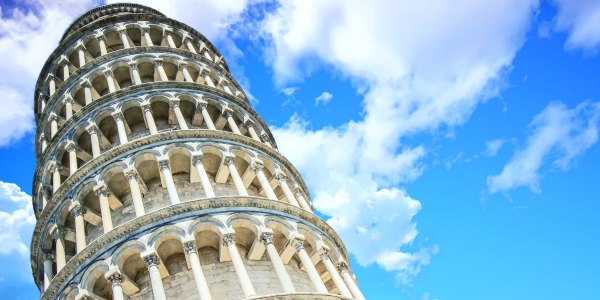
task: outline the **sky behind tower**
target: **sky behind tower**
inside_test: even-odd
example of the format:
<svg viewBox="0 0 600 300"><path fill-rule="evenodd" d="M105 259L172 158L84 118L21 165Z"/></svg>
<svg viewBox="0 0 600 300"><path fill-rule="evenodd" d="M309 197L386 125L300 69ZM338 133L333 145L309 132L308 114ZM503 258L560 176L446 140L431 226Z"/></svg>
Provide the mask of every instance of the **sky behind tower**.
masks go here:
<svg viewBox="0 0 600 300"><path fill-rule="evenodd" d="M271 127L281 151L300 171L310 190L317 212L335 228L348 248L361 289L368 299L600 299L600 291L595 287L600 280L600 219L598 126L600 122L600 2L591 0L413 1L369 1L151 0L134 2L150 6L206 35L221 50L233 73L250 96L252 105ZM0 228L0 295L14 299L33 299L40 296L31 278L28 251L34 219L29 198L35 161L34 150L33 90L39 71L67 27L76 17L104 1L2 0L0 14L0 87L4 94L0 99Z"/></svg>

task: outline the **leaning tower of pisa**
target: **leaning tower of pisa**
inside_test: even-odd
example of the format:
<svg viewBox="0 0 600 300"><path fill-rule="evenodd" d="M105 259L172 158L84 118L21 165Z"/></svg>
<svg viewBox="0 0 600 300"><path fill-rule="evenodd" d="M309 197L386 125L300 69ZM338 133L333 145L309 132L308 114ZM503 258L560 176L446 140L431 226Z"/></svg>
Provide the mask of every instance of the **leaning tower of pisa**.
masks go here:
<svg viewBox="0 0 600 300"><path fill-rule="evenodd" d="M229 72L227 64L217 49L197 31L148 7L131 4L115 4L95 8L74 21L44 66L36 86L35 113L37 121L36 149L37 163L34 180L33 204L37 221L31 244L31 265L34 278L44 299L364 299L349 268L347 251L337 234L313 212L308 191L298 171L278 150L269 128L249 104L245 93Z"/></svg>

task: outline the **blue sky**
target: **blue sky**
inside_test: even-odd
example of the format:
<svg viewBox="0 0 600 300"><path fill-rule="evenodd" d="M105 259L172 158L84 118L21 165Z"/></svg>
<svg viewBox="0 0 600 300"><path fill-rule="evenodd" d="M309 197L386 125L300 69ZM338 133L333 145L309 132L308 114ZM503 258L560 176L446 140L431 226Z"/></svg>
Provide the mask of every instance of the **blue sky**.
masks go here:
<svg viewBox="0 0 600 300"><path fill-rule="evenodd" d="M282 152L297 166L307 183L319 214L340 233L352 256L352 266L367 299L600 299L597 285L600 280L600 217L598 126L600 122L600 2L556 0L454 1L449 4L442 1L168 1L135 1L146 4L205 33L224 54L234 74L252 97L253 105L271 127ZM40 296L31 279L27 249L34 220L29 202L34 167L32 103L33 88L41 66L71 20L100 2L28 0L27 2L1 1L0 40L0 87L3 91L0 115L0 226L0 295L14 299L32 299Z"/></svg>

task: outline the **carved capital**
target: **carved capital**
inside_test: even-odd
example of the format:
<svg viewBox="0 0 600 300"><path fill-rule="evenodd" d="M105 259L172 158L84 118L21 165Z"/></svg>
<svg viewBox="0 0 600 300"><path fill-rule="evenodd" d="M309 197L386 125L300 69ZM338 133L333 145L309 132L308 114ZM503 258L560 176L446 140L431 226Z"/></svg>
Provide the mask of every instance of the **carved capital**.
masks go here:
<svg viewBox="0 0 600 300"><path fill-rule="evenodd" d="M263 170L264 168L264 167L263 163L255 161L256 162L253 162L251 166L252 168L255 172L259 172Z"/></svg>
<svg viewBox="0 0 600 300"><path fill-rule="evenodd" d="M136 180L138 176L137 171L135 170L126 170L124 174L127 179L131 181L132 180Z"/></svg>
<svg viewBox="0 0 600 300"><path fill-rule="evenodd" d="M105 185L103 185L99 187L94 191L97 197L108 197L109 193L110 193L108 189Z"/></svg>
<svg viewBox="0 0 600 300"><path fill-rule="evenodd" d="M192 161L193 165L195 165L202 164L203 156L203 155L199 154L201 155L195 155L192 157Z"/></svg>
<svg viewBox="0 0 600 300"><path fill-rule="evenodd" d="M65 100L63 100L65 104L73 104L74 100L70 95L68 95L63 99Z"/></svg>
<svg viewBox="0 0 600 300"><path fill-rule="evenodd" d="M163 160L158 161L158 164L161 171L167 169L168 171L169 167L169 160L167 159Z"/></svg>
<svg viewBox="0 0 600 300"><path fill-rule="evenodd" d="M229 165L234 163L235 161L235 156L226 156L223 161L224 165L229 166Z"/></svg>
<svg viewBox="0 0 600 300"><path fill-rule="evenodd" d="M163 59L155 59L154 61L153 59L153 64L157 67L159 67L163 65Z"/></svg>
<svg viewBox="0 0 600 300"><path fill-rule="evenodd" d="M137 61L130 61L132 62L128 62L129 68L132 70L136 70L138 69L138 65Z"/></svg>
<svg viewBox="0 0 600 300"><path fill-rule="evenodd" d="M273 244L273 239L272 241L273 235L274 234L269 232L265 232L261 234L261 240L265 245L265 246L269 244Z"/></svg>
<svg viewBox="0 0 600 300"><path fill-rule="evenodd" d="M223 245L226 246L234 245L235 243L235 233L226 233L228 234L223 234L222 238L223 242Z"/></svg>
<svg viewBox="0 0 600 300"><path fill-rule="evenodd" d="M348 267L347 263L343 261L338 264L338 270L341 272L347 272L349 268Z"/></svg>
<svg viewBox="0 0 600 300"><path fill-rule="evenodd" d="M88 127L87 126L86 130L90 135L97 134L99 132L99 128L98 130L97 126L93 125Z"/></svg>
<svg viewBox="0 0 600 300"><path fill-rule="evenodd" d="M55 240L59 239L63 239L66 234L66 230L61 226L57 226L55 230L52 232L52 236Z"/></svg>
<svg viewBox="0 0 600 300"><path fill-rule="evenodd" d="M302 240L296 240L294 245L297 252L299 252L304 249L303 243L305 242Z"/></svg>
<svg viewBox="0 0 600 300"><path fill-rule="evenodd" d="M112 77L113 75L113 73L111 69L106 69L102 71L105 76L109 76Z"/></svg>
<svg viewBox="0 0 600 300"><path fill-rule="evenodd" d="M182 70L187 68L187 62L179 62L178 64L178 68Z"/></svg>
<svg viewBox="0 0 600 300"><path fill-rule="evenodd" d="M119 285L123 282L124 278L120 273L116 272L115 272L111 274L106 278L109 283L111 283L111 285Z"/></svg>
<svg viewBox="0 0 600 300"><path fill-rule="evenodd" d="M71 213L73 217L76 217L83 216L86 212L87 211L86 208L78 204L71 209L70 213Z"/></svg>
<svg viewBox="0 0 600 300"><path fill-rule="evenodd" d="M113 117L115 121L124 121L124 117L122 113L120 112L116 112L112 114L112 118Z"/></svg>
<svg viewBox="0 0 600 300"><path fill-rule="evenodd" d="M54 122L58 120L58 116L57 115L53 113L53 114L50 115L48 120L50 121L48 122Z"/></svg>
<svg viewBox="0 0 600 300"><path fill-rule="evenodd" d="M275 176L276 179L280 182L285 182L287 178L287 176L283 173L277 173Z"/></svg>
<svg viewBox="0 0 600 300"><path fill-rule="evenodd" d="M158 255L156 253L152 253L143 257L143 260L147 267L157 266L161 263L160 262Z"/></svg>
<svg viewBox="0 0 600 300"><path fill-rule="evenodd" d="M194 240L190 241L187 241L183 243L183 245L185 252L189 254L190 253L194 252L195 253L197 252L197 248L196 241Z"/></svg>
<svg viewBox="0 0 600 300"><path fill-rule="evenodd" d="M72 142L71 141L67 143L65 147L65 150L69 152L75 151L77 150L77 146Z"/></svg>

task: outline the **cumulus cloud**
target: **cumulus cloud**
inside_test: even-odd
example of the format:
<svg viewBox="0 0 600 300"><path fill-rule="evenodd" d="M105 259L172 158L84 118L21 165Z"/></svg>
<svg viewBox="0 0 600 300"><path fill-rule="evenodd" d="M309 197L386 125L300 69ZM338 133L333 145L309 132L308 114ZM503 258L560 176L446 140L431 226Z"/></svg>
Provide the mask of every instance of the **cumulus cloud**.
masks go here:
<svg viewBox="0 0 600 300"><path fill-rule="evenodd" d="M295 93L299 88L297 87L287 87L280 89L280 92L289 97L293 96Z"/></svg>
<svg viewBox="0 0 600 300"><path fill-rule="evenodd" d="M326 104L333 98L333 94L330 93L326 91L323 91L319 96L315 98L315 105L317 106L320 104Z"/></svg>
<svg viewBox="0 0 600 300"><path fill-rule="evenodd" d="M26 3L27 10L16 8L9 10L5 7L0 7L0 56L4 59L0 60L0 88L3 92L3 97L0 98L0 104L3 108L0 112L0 125L3 129L0 133L0 147L8 144L19 139L34 129L33 104L33 91L37 78L45 60L57 44L62 34L57 28L66 28L73 19L92 5L93 1L55 1L31 0Z"/></svg>
<svg viewBox="0 0 600 300"><path fill-rule="evenodd" d="M568 35L565 46L570 49L577 48L581 48L587 50L596 50L600 40L600 2L593 0L580 0L576 1L564 0L553 0L557 8L557 14L555 18L555 29L561 31L566 31Z"/></svg>
<svg viewBox="0 0 600 300"><path fill-rule="evenodd" d="M0 255L8 255L16 252L24 257L29 254L28 241L35 222L35 218L31 204L31 196L22 191L20 187L15 184L0 181L0 243L3 247L0 247Z"/></svg>
<svg viewBox="0 0 600 300"><path fill-rule="evenodd" d="M273 130L281 151L300 169L313 193L315 207L328 216L328 221L341 235L350 250L362 266L375 263L390 271L396 272L401 282L408 283L438 250L437 246L423 247L413 253L405 249L414 242L418 232L414 218L422 204L406 192L402 185L415 179L423 172L427 145L408 143L406 137L452 127L466 122L477 105L496 95L501 88L516 52L522 46L532 15L537 9L538 1L469 1L437 2L433 5L427 1L399 2L357 1L281 1L275 10L269 13L262 24L263 37L269 47L265 54L274 70L274 78L281 85L303 80L317 64L331 68L348 78L363 96L363 118L340 126L315 129L295 116L284 126Z"/></svg>
<svg viewBox="0 0 600 300"><path fill-rule="evenodd" d="M529 126L529 134L523 148L517 150L509 162L505 165L500 173L487 178L488 190L492 193L514 189L520 187L527 187L536 194L540 192L539 182L541 177L540 173L543 168L548 167L554 169L565 170L569 168L575 160L598 140L598 125L600 118L600 103L586 101L571 109L559 102L551 103L535 116Z"/></svg>

